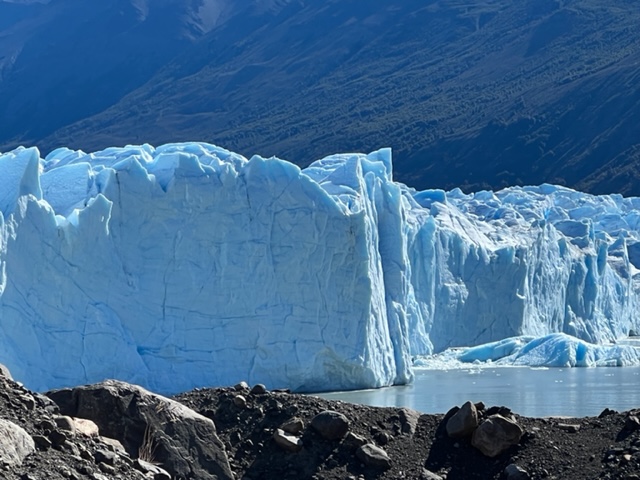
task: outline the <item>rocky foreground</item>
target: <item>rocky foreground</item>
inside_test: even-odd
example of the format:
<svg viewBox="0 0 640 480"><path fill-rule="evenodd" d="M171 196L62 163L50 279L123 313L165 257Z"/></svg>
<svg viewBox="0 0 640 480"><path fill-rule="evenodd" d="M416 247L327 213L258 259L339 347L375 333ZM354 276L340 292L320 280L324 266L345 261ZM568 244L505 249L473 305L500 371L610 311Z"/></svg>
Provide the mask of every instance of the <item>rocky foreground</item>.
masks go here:
<svg viewBox="0 0 640 480"><path fill-rule="evenodd" d="M500 479L640 479L640 410L622 413L605 410L599 417L572 419L520 417L504 407L487 407L469 402L443 415L428 415L407 409L369 407L279 391L268 391L264 386L240 384L230 388L200 389L168 399L130 384L114 381L39 394L29 391L5 375L0 377L0 478L28 480L59 479L247 480L270 479Z"/></svg>

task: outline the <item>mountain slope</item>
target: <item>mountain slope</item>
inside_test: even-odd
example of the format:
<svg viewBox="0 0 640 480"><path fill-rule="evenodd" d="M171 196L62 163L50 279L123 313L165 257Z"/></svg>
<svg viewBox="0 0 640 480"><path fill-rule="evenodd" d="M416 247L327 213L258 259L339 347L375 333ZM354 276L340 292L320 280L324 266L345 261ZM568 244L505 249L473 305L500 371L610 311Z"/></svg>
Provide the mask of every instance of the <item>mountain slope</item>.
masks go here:
<svg viewBox="0 0 640 480"><path fill-rule="evenodd" d="M277 154L303 165L336 150L370 151L381 146L394 147L397 178L417 188L462 186L465 190L547 182L561 183L597 193L616 192L639 195L640 94L635 87L640 73L640 12L627 0L489 0L472 4L455 0L407 1L395 6L379 0L364 3L353 0L323 2L256 0L248 2L167 61L161 69L111 95L120 99L114 105L98 113L109 101L95 106L93 114L70 120L50 132L37 132L25 137L48 149L63 145L92 150L114 144L178 141L196 139L210 141L244 153ZM126 77L124 67L111 78Z"/></svg>
<svg viewBox="0 0 640 480"><path fill-rule="evenodd" d="M45 5L0 3L0 13L6 21L0 21L0 51L2 74L0 85L0 125L4 141L34 143L60 127L100 112L143 84L162 66L212 28L225 15L231 3L224 0L166 0L158 2L147 0L110 0L98 2L87 2L83 0L54 0Z"/></svg>

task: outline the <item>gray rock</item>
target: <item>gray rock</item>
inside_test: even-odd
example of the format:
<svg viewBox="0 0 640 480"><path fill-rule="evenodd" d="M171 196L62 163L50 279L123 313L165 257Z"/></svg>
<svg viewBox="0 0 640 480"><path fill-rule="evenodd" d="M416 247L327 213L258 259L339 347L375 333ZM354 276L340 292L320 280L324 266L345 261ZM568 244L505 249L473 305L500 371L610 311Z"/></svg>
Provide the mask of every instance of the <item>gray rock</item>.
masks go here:
<svg viewBox="0 0 640 480"><path fill-rule="evenodd" d="M303 445L301 438L288 434L281 429L276 429L273 435L274 440L276 444L285 450L291 452L298 452L302 449Z"/></svg>
<svg viewBox="0 0 640 480"><path fill-rule="evenodd" d="M607 408L605 408L598 416L598 418L604 418L611 415L617 414L617 411Z"/></svg>
<svg viewBox="0 0 640 480"><path fill-rule="evenodd" d="M75 424L72 418L68 416L61 416L63 415L54 417L55 425L62 430L70 433L75 435Z"/></svg>
<svg viewBox="0 0 640 480"><path fill-rule="evenodd" d="M517 423L498 414L496 414L487 418L474 432L472 438L472 445L488 457L495 457L512 446L518 443L523 433L522 429Z"/></svg>
<svg viewBox="0 0 640 480"><path fill-rule="evenodd" d="M46 436L40 435L34 435L33 434L32 439L37 446L41 449L46 450L52 447L52 443Z"/></svg>
<svg viewBox="0 0 640 480"><path fill-rule="evenodd" d="M418 422L421 415L419 412L408 408L402 408L399 413L401 424L401 432L413 436L417 428Z"/></svg>
<svg viewBox="0 0 640 480"><path fill-rule="evenodd" d="M247 402L246 398L242 395L237 395L233 398L233 402L235 406L242 409L246 408L247 404Z"/></svg>
<svg viewBox="0 0 640 480"><path fill-rule="evenodd" d="M115 475L117 471L116 471L115 467L105 463L99 463L98 466L101 471L110 475Z"/></svg>
<svg viewBox="0 0 640 480"><path fill-rule="evenodd" d="M302 419L295 417L282 424L280 428L284 431L291 434L298 434L303 431L304 427L304 423Z"/></svg>
<svg viewBox="0 0 640 480"><path fill-rule="evenodd" d="M515 464L510 464L505 468L504 472L504 476L505 480L529 480L530 476L526 470L519 466Z"/></svg>
<svg viewBox="0 0 640 480"><path fill-rule="evenodd" d="M155 480L171 480L171 475L165 470L156 465L152 464L140 459L136 459L134 462L134 468L141 472L147 474L146 477Z"/></svg>
<svg viewBox="0 0 640 480"><path fill-rule="evenodd" d="M577 433L580 429L580 425L559 423L557 426L560 429L570 433Z"/></svg>
<svg viewBox="0 0 640 480"><path fill-rule="evenodd" d="M35 400L33 396L29 394L24 394L19 396L20 402L24 405L27 410L32 411L35 409L36 404Z"/></svg>
<svg viewBox="0 0 640 480"><path fill-rule="evenodd" d="M423 468L422 472L421 473L420 480L444 480L441 476L434 473L428 470Z"/></svg>
<svg viewBox="0 0 640 480"><path fill-rule="evenodd" d="M138 386L110 380L98 384L54 391L46 394L59 405L62 414L77 417L88 418L97 424L101 434L120 441L129 455L136 459L141 452L151 456L141 460L159 462L173 478L197 478L201 480L232 480L233 476L223 444L217 435L213 421L172 400L152 393Z"/></svg>
<svg viewBox="0 0 640 480"><path fill-rule="evenodd" d="M388 444L391 439L391 435L389 433L385 432L380 432L375 435L375 439L378 444L379 445L383 446Z"/></svg>
<svg viewBox="0 0 640 480"><path fill-rule="evenodd" d="M23 428L8 420L0 419L0 458L3 463L9 466L21 465L24 458L35 451L35 444L32 438Z"/></svg>
<svg viewBox="0 0 640 480"><path fill-rule="evenodd" d="M54 447L58 447L64 443L65 443L67 439L67 435L66 435L61 431L56 429L56 430L51 431L51 432L48 436L49 439Z"/></svg>
<svg viewBox="0 0 640 480"><path fill-rule="evenodd" d="M249 386L247 382L243 381L242 381L235 385L234 384L234 389L237 391L249 391Z"/></svg>
<svg viewBox="0 0 640 480"><path fill-rule="evenodd" d="M6 379L13 380L13 378L11 374L9 369L3 364L0 364L0 375L6 378Z"/></svg>
<svg viewBox="0 0 640 480"><path fill-rule="evenodd" d="M63 447L65 451L69 452L72 456L80 457L81 456L81 452L79 447L75 443L68 441L61 446Z"/></svg>
<svg viewBox="0 0 640 480"><path fill-rule="evenodd" d="M349 422L346 416L338 412L328 410L320 413L311 420L311 426L324 438L328 440L337 440L343 438L346 434L349 428Z"/></svg>
<svg viewBox="0 0 640 480"><path fill-rule="evenodd" d="M45 419L39 422L39 424L40 428L44 430L44 431L48 433L56 428L56 426L55 422L49 419Z"/></svg>
<svg viewBox="0 0 640 480"><path fill-rule="evenodd" d="M250 393L253 394L259 395L264 394L268 393L267 392L266 386L263 384L256 384L251 388Z"/></svg>
<svg viewBox="0 0 640 480"><path fill-rule="evenodd" d="M476 407L472 402L468 401L447 421L446 428L447 433L450 437L459 438L470 436L478 426L478 416Z"/></svg>
<svg viewBox="0 0 640 480"><path fill-rule="evenodd" d="M346 436L344 440L344 445L348 448L355 450L362 446L366 444L367 442L366 438L352 432L349 432Z"/></svg>
<svg viewBox="0 0 640 480"><path fill-rule="evenodd" d="M635 415L630 415L626 418L625 422L625 426L624 426L627 430L634 431L638 429L640 429L640 419Z"/></svg>
<svg viewBox="0 0 640 480"><path fill-rule="evenodd" d="M391 465L390 459L385 451L381 448L371 443L368 443L358 448L356 452L356 457L366 465L378 468L388 469Z"/></svg>
<svg viewBox="0 0 640 480"><path fill-rule="evenodd" d="M81 444L78 444L78 448L80 451L80 457L86 460L90 460L93 461L93 455L87 448L87 447Z"/></svg>
<svg viewBox="0 0 640 480"><path fill-rule="evenodd" d="M100 441L106 445L113 451L115 451L121 453L126 453L126 451L124 447L121 442L116 439L113 439L108 437L100 436Z"/></svg>
<svg viewBox="0 0 640 480"><path fill-rule="evenodd" d="M56 416L59 412L57 405L49 398L42 394L38 393L32 392L34 397L36 400L39 406L43 407L49 413Z"/></svg>
<svg viewBox="0 0 640 480"><path fill-rule="evenodd" d="M99 429L97 424L91 420L82 418L72 418L74 425L74 429L76 433L89 437L97 437L99 434Z"/></svg>
<svg viewBox="0 0 640 480"><path fill-rule="evenodd" d="M116 461L118 457L114 452L104 449L99 449L94 452L93 456L96 463L104 463L111 466L115 465Z"/></svg>

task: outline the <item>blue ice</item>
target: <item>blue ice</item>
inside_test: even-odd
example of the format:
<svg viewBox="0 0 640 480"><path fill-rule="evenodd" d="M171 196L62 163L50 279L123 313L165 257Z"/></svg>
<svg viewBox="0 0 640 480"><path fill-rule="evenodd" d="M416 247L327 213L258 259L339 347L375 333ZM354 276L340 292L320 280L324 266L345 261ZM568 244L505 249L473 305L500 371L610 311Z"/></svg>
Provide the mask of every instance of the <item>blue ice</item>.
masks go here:
<svg viewBox="0 0 640 480"><path fill-rule="evenodd" d="M637 363L633 348L609 347L640 327L638 315L639 199L616 196L594 196L551 185L469 193L435 190L419 192L393 180L392 151L332 155L303 169L276 158L244 157L219 147L200 143L114 147L91 153L61 148L42 158L35 147L0 154L0 358L26 386L41 390L112 378L131 381L166 394L201 386L230 384L242 380L302 391L367 388L411 382L413 357L495 342L494 346L467 350L466 359L493 360L510 357L518 363L586 366Z"/></svg>

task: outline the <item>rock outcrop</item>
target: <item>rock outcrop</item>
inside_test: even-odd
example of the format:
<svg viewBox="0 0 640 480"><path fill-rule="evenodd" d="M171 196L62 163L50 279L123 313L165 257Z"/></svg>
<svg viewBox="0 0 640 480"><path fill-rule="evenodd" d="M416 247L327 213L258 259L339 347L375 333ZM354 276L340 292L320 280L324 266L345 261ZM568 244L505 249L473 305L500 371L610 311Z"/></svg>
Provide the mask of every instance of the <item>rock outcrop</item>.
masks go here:
<svg viewBox="0 0 640 480"><path fill-rule="evenodd" d="M212 420L201 415L177 402L150 392L136 385L110 380L98 384L48 392L48 396L58 404L63 414L91 420L97 424L101 434L120 441L129 455L147 462L160 464L173 478L197 478L201 480L233 480L224 445L217 435L215 425Z"/></svg>

